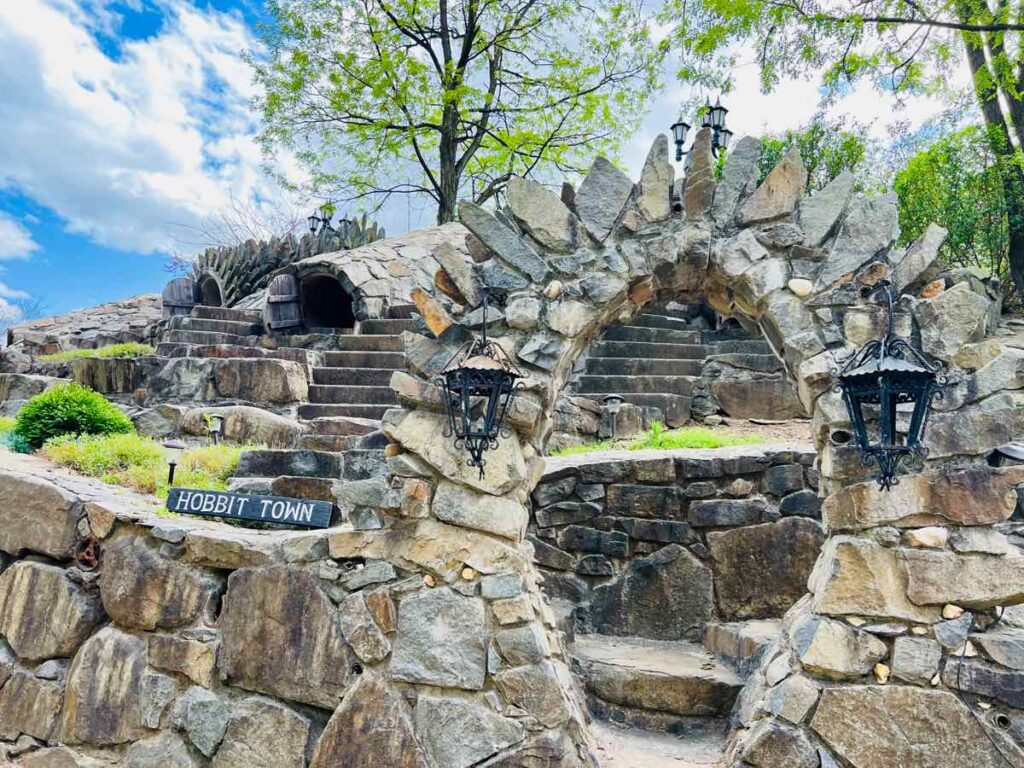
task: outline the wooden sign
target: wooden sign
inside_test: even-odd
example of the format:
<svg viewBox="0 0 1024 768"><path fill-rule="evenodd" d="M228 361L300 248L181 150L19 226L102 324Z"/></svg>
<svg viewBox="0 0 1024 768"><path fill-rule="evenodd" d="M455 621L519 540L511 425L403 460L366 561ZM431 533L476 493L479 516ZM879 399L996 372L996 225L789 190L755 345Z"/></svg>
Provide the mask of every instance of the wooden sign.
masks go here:
<svg viewBox="0 0 1024 768"><path fill-rule="evenodd" d="M170 512L206 517L233 518L280 525L291 525L318 528L329 527L332 514L332 503L321 500L307 500L284 497L234 493L173 487L169 492L167 507Z"/></svg>

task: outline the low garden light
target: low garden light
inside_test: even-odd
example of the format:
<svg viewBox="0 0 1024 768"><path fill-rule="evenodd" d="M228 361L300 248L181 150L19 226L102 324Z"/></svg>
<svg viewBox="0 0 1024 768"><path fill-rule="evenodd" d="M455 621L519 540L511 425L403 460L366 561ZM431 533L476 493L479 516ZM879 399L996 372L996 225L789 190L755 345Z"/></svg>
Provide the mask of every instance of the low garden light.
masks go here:
<svg viewBox="0 0 1024 768"><path fill-rule="evenodd" d="M448 439L454 436L455 447L469 452L468 466L479 468L480 477L484 478L486 461L482 456L487 450L497 449L499 437L503 435L505 420L516 393L516 382L523 377L501 346L487 338L487 302L485 297L483 317L483 333L463 345L447 363L438 381L438 386L442 389L448 424L444 434Z"/></svg>
<svg viewBox="0 0 1024 768"><path fill-rule="evenodd" d="M163 445L165 452L165 457L168 464L168 486L172 485L173 483L176 466L180 463L181 459L186 448L186 444L182 440L172 439L165 442Z"/></svg>
<svg viewBox="0 0 1024 768"><path fill-rule="evenodd" d="M852 355L838 374L837 388L842 395L850 420L853 425L864 465L876 464L878 468L875 478L881 487L887 490L898 483L897 473L902 465L922 461L928 452L921 442L932 401L941 397L945 378L939 365L930 363L905 340L895 335L893 328L893 296L889 281L883 281L864 295L872 297L882 293L886 298L887 329L883 339L871 341ZM909 420L905 426L898 421L899 413L909 413Z"/></svg>
<svg viewBox="0 0 1024 768"><path fill-rule="evenodd" d="M218 445L221 436L223 432L223 428L224 416L215 414L209 414L206 418L208 425L208 429L213 445Z"/></svg>

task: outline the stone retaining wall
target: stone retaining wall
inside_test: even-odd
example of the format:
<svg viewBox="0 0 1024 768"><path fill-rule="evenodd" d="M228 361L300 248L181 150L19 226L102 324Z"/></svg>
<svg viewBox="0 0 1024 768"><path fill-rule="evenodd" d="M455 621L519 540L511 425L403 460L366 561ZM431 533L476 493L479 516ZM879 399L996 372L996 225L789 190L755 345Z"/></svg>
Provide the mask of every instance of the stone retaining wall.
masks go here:
<svg viewBox="0 0 1024 768"><path fill-rule="evenodd" d="M549 459L543 479L534 491L529 536L535 547L534 560L544 574L544 593L574 610L576 630L668 640L699 639L707 622L781 617L806 591L807 580L824 540L814 464L816 455L809 445L772 444L713 450L642 451L586 454Z"/></svg>
<svg viewBox="0 0 1024 768"><path fill-rule="evenodd" d="M411 519L388 530L356 531L350 524L319 532L263 532L161 513L155 500L67 474L40 460L2 452L0 475L0 761L16 758L24 766L131 766L135 768L213 768L370 766L383 749L394 758L387 768L487 765L522 766L512 753L575 761L587 738L566 739L559 731L577 705L563 696L572 686L552 627L532 619L541 602L526 555L514 547L431 519Z"/></svg>

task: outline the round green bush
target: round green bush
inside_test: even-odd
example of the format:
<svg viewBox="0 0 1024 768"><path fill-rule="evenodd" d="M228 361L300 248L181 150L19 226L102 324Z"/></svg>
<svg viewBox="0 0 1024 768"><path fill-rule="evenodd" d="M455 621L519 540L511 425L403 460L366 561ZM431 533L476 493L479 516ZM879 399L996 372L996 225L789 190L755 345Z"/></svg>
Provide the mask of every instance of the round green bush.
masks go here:
<svg viewBox="0 0 1024 768"><path fill-rule="evenodd" d="M134 426L129 418L101 394L76 383L70 383L43 392L29 399L17 413L13 436L34 450L40 448L49 438L69 434L83 434L96 435L135 432Z"/></svg>

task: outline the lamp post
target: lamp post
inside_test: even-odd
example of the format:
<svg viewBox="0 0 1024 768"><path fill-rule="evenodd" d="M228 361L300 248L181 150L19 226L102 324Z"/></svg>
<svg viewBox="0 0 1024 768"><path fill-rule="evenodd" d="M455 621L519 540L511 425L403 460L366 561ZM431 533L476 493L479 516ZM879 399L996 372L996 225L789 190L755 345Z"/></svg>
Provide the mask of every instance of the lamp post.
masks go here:
<svg viewBox="0 0 1024 768"><path fill-rule="evenodd" d="M497 449L499 437L503 435L505 419L515 396L516 382L522 375L501 346L487 338L487 297L485 293L482 334L463 345L448 362L437 382L442 391L448 424L443 436L454 437L455 448L464 449L470 454L466 465L479 468L480 477L484 478L486 462L483 457L484 451Z"/></svg>
<svg viewBox="0 0 1024 768"><path fill-rule="evenodd" d="M865 293L865 298L883 294L886 300L887 329L883 339L870 341L852 355L838 374L837 388L842 395L850 420L853 425L864 465L877 464L878 470L875 477L880 487L888 490L899 481L895 476L902 464L923 461L928 450L921 444L929 411L933 400L941 397L945 378L940 365L930 363L907 341L895 335L893 328L893 297L890 282L883 281ZM910 413L910 419L905 432L900 430L897 417L900 411Z"/></svg>
<svg viewBox="0 0 1024 768"><path fill-rule="evenodd" d="M175 439L167 440L163 445L165 452L165 457L169 467L168 474L168 486L173 485L175 470L183 455L186 445L183 441Z"/></svg>
<svg viewBox="0 0 1024 768"><path fill-rule="evenodd" d="M709 101L700 109L701 127L712 129L712 154L717 157L720 151L727 150L733 134L731 130L726 127L726 116L729 110L722 105L719 97L713 107ZM685 119L682 111L674 124L670 127L676 148L676 162L681 161L688 150L683 149L691 126Z"/></svg>
<svg viewBox="0 0 1024 768"><path fill-rule="evenodd" d="M606 408L611 418L611 436L614 440L616 436L617 415L625 401L621 395L615 394L607 394L602 399L602 403Z"/></svg>

